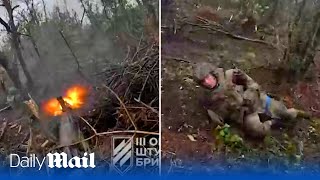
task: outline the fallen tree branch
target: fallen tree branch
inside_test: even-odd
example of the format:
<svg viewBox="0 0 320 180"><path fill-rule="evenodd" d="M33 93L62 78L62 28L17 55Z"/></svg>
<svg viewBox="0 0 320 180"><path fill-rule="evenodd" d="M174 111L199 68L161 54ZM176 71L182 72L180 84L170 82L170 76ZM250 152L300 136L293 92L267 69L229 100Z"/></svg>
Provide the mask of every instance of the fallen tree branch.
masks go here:
<svg viewBox="0 0 320 180"><path fill-rule="evenodd" d="M192 64L196 64L188 60L182 58L176 57L174 57L162 55L162 58L174 60L187 63Z"/></svg>
<svg viewBox="0 0 320 180"><path fill-rule="evenodd" d="M148 108L153 112L159 115L159 112L154 108L148 105L141 101L139 100L141 99L138 99L134 98L135 101L139 103L140 103L147 108Z"/></svg>
<svg viewBox="0 0 320 180"><path fill-rule="evenodd" d="M311 111L319 113L320 111L320 110L315 109L314 107L309 108L311 109Z"/></svg>
<svg viewBox="0 0 320 180"><path fill-rule="evenodd" d="M130 114L127 109L125 105L118 95L110 88L108 86L104 85L102 86L105 87L107 89L116 97L120 104L124 109L127 115L135 130L139 130L138 129L135 123L130 115Z"/></svg>
<svg viewBox="0 0 320 180"><path fill-rule="evenodd" d="M1 109L0 108L0 113L10 108L12 106L9 105L5 107Z"/></svg>
<svg viewBox="0 0 320 180"><path fill-rule="evenodd" d="M225 35L230 37L234 39L243 40L255 43L257 43L269 46L275 49L280 49L277 46L271 43L258 39L253 39L238 35L232 33L221 29L216 28L212 27L215 26L209 23L203 24L205 25L199 24L194 23L186 21L184 23L188 24L189 25L198 27L209 30L214 31L225 34Z"/></svg>
<svg viewBox="0 0 320 180"><path fill-rule="evenodd" d="M205 24L209 25L213 25L218 27L222 29L224 31L229 31L227 29L220 24L214 21L211 21L205 18L198 16L197 15L197 19Z"/></svg>
<svg viewBox="0 0 320 180"><path fill-rule="evenodd" d="M79 116L79 118L87 124L91 129L94 133L96 136L97 133L96 129L85 119L83 117Z"/></svg>

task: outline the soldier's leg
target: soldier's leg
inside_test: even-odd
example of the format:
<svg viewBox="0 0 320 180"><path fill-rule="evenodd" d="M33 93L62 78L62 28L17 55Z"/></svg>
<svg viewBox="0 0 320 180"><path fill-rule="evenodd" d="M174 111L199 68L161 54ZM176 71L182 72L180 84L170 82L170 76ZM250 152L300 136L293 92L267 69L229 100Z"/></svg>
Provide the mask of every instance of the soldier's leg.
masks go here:
<svg viewBox="0 0 320 180"><path fill-rule="evenodd" d="M289 108L289 109L285 106L283 102L275 100L273 100L270 106L270 111L273 117L276 117L281 119L285 121L287 120L288 121L295 120L298 118L303 118L307 119L311 118L311 115L308 113L304 111L293 108Z"/></svg>
<svg viewBox="0 0 320 180"><path fill-rule="evenodd" d="M208 109L207 112L209 117L211 121L212 122L217 125L224 125L224 120L217 114L211 110Z"/></svg>
<svg viewBox="0 0 320 180"><path fill-rule="evenodd" d="M298 118L303 118L307 119L311 118L311 115L308 113L304 111L293 108L288 108L290 109L284 108L279 108L278 113L279 111L278 115L281 119L296 120Z"/></svg>
<svg viewBox="0 0 320 180"><path fill-rule="evenodd" d="M290 118L311 118L311 115L308 113L304 111L293 108L289 108L291 109L287 109L287 113L292 117Z"/></svg>
<svg viewBox="0 0 320 180"><path fill-rule="evenodd" d="M270 131L273 121L271 120L266 121L262 123L260 120L258 113L254 112L254 113L247 115L244 118L244 128L246 132L244 133L246 134L253 137L265 137Z"/></svg>

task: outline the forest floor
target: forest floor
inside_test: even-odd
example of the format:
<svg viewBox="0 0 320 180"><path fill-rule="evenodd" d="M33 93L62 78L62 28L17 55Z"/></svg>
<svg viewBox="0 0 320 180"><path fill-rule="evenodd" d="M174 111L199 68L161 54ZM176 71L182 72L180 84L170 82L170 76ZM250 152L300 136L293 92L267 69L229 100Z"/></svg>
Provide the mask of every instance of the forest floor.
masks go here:
<svg viewBox="0 0 320 180"><path fill-rule="evenodd" d="M244 143L255 153L217 151L215 144L214 128L208 121L208 117L205 110L199 102L205 91L192 80L192 64L199 62L208 62L219 65L225 68L231 68L235 66L246 71L254 80L260 84L265 91L276 95L282 99L288 107L295 107L312 113L315 118L320 116L320 58L316 59L316 70L313 80L308 82L301 81L294 84L287 83L285 75L271 69L270 65L275 67L281 58L279 51L262 44L231 38L221 33L208 30L193 26L179 26L179 17L187 11L189 18L193 16L196 8L192 2L176 1L167 6L163 6L162 33L162 141L163 173L181 172L186 173L193 169L198 169L205 172L223 172L227 169L255 171L253 167L264 166L267 161L267 169L277 172L277 167L282 166L277 162L268 162L280 160L271 159L269 153L270 149L286 146L286 142L284 136L288 135L290 140L294 139L297 131L301 131L305 134L304 147L304 154L298 168L303 169L311 163L320 161L320 143L316 142L320 134L319 119L311 123L304 121L298 122L294 128L273 129L272 136L276 142L269 147L264 143L244 137L242 132L236 127L232 127L232 132L238 134L244 139ZM282 157L286 155L288 148L284 148L277 153ZM291 169L292 164L286 164L287 169ZM258 157L259 161L252 160ZM266 159L261 157L266 154Z"/></svg>

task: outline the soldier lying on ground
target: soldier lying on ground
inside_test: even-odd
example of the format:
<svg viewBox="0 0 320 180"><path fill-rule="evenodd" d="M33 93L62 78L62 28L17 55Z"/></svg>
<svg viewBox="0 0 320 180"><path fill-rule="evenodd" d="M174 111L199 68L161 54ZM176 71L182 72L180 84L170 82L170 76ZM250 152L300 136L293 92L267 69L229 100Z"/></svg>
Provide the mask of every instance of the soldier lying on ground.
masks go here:
<svg viewBox="0 0 320 180"><path fill-rule="evenodd" d="M294 109L287 109L283 103L270 98L267 94L260 90L260 86L250 77L238 69L230 69L225 71L221 68L218 68L208 63L201 63L196 65L195 70L195 78L198 83L206 88L210 89L213 93L212 96L210 106L206 107L209 116L212 121L219 125L224 124L225 120L231 121L241 125L245 130L246 134L255 137L263 137L269 133L272 125L274 125L279 119L284 120L290 120L295 119L299 116L304 117L308 117L307 113ZM264 122L260 121L259 113L263 113L269 115L270 119Z"/></svg>
<svg viewBox="0 0 320 180"><path fill-rule="evenodd" d="M198 83L204 87L210 90L211 96L208 103L206 108L209 116L212 121L217 124L220 125L224 124L226 120L227 121L235 122L238 124L243 125L243 120L245 113L245 109L243 105L244 104L242 95L245 90L243 85L238 85L233 82L233 69L225 71L221 68L218 68L208 63L200 63L195 68L195 78ZM252 80L250 81L249 76L247 81L248 87L250 87L259 89L258 85Z"/></svg>

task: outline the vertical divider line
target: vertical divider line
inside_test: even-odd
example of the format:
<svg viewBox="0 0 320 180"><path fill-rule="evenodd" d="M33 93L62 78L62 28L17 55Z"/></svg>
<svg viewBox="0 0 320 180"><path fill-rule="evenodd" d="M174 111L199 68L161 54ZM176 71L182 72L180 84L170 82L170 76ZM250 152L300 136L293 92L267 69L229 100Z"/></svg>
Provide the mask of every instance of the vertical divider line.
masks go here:
<svg viewBox="0 0 320 180"><path fill-rule="evenodd" d="M161 162L162 157L161 144L162 125L161 120L162 113L161 108L161 89L162 85L161 78L161 45L161 13L161 0L159 0L159 28L158 26L159 32L159 65L159 142L159 175L161 176L162 163Z"/></svg>

